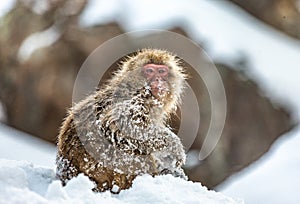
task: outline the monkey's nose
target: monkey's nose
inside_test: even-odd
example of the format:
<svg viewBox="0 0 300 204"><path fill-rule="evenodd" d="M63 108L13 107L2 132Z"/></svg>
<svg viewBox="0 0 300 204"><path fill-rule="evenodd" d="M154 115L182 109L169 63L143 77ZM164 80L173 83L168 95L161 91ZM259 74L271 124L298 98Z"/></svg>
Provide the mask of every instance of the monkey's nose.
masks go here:
<svg viewBox="0 0 300 204"><path fill-rule="evenodd" d="M162 78L160 76L156 76L155 81L156 81L159 82L157 81L162 81Z"/></svg>

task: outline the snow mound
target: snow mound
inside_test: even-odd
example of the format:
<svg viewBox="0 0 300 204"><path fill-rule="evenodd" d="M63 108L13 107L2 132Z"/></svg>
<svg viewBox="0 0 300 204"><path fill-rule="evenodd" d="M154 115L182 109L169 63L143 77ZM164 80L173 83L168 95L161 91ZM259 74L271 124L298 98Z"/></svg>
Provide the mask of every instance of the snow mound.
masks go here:
<svg viewBox="0 0 300 204"><path fill-rule="evenodd" d="M244 203L242 200L230 198L214 191L210 191L205 187L200 184L174 177L170 175L158 176L154 178L148 175L137 177L134 181L132 188L122 191L117 195L109 193L111 192L96 193L91 190L94 187L94 183L90 181L87 177L81 174L76 178L69 181L67 185L63 187L59 181L55 179L55 173L54 169L34 165L26 161L16 161L0 159L0 203L114 203L118 204L143 203L199 203L215 204L220 203L224 204L239 203Z"/></svg>

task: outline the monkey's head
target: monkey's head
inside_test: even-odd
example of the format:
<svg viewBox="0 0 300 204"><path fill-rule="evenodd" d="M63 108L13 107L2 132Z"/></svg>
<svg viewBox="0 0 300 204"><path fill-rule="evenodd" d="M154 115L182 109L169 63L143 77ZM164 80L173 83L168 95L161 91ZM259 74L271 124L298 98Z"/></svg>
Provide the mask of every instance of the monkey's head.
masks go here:
<svg viewBox="0 0 300 204"><path fill-rule="evenodd" d="M179 64L179 58L167 51L156 49L144 49L139 51L133 56L127 57L127 59L122 63L121 68L117 74L116 72L117 78L111 82L127 88L122 91L129 90L133 95L135 91L145 88L149 89L152 95L158 100L163 103L164 109L168 112L175 108L180 100L180 96L182 92L184 85L185 74L183 73L183 69ZM120 94L127 95L129 94L118 93Z"/></svg>

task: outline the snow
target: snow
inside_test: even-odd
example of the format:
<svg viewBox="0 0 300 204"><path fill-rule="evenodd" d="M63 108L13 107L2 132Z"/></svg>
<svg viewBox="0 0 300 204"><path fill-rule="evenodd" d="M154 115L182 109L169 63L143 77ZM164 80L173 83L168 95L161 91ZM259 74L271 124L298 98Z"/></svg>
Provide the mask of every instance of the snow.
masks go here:
<svg viewBox="0 0 300 204"><path fill-rule="evenodd" d="M32 54L37 50L41 48L50 46L58 40L61 34L58 30L56 25L54 25L49 28L41 32L37 32L30 35L23 41L19 49L18 54L18 58L20 62L24 62L29 59Z"/></svg>
<svg viewBox="0 0 300 204"><path fill-rule="evenodd" d="M96 193L92 191L94 184L89 178L81 174L77 177L70 180L64 188L59 181L55 179L55 173L53 168L41 167L25 161L16 161L0 159L0 203L53 203L112 203L123 204L156 203L166 204L171 203L192 203L221 204L244 203L239 199L234 199L223 195L214 191L209 191L199 183L195 183L177 178L170 175L160 176L154 178L148 175L140 176L134 180L133 185L130 189L121 191L119 194L113 194L107 191L102 193Z"/></svg>
<svg viewBox="0 0 300 204"><path fill-rule="evenodd" d="M31 162L35 164L46 166L54 166L55 164L56 146L49 144L42 140L25 133L16 130L0 123L0 158L4 158L14 160L25 160Z"/></svg>
<svg viewBox="0 0 300 204"><path fill-rule="evenodd" d="M25 5L27 4L29 8L31 8L33 12L39 15L43 15L47 10L49 10L51 2L50 2L47 0L24 0L22 1L26 4Z"/></svg>
<svg viewBox="0 0 300 204"><path fill-rule="evenodd" d="M5 1L1 1L0 8L0 17L5 15L7 13L12 9L16 2L16 0L3 0Z"/></svg>
<svg viewBox="0 0 300 204"><path fill-rule="evenodd" d="M258 161L238 174L233 176L219 186L217 189L229 196L237 196L243 198L246 203L289 203L293 204L300 203L299 189L300 183L299 171L300 167L300 156L299 152L300 140L300 127L287 134L278 140L274 145L271 150Z"/></svg>
<svg viewBox="0 0 300 204"><path fill-rule="evenodd" d="M291 109L296 120L300 120L300 84L299 80L300 54L300 44L297 40L290 38L268 26L259 22L228 2L223 1L191 0L187 3L179 0L152 1L126 0L114 0L109 2L102 0L91 0L80 20L81 26L90 26L116 20L122 23L125 30L129 31L143 29L166 29L172 26L181 18L182 25L193 39L205 42L206 50L211 57L218 61L231 64L243 56L247 57L248 68L245 72L259 83L265 94ZM226 194L243 198L246 203L289 203L293 204L300 203L300 198L298 190L300 184L299 180L300 162L299 154L300 130L297 128L280 139L264 157L248 168L230 178L222 185L217 188ZM26 164L16 163L9 166L7 161L4 168L0 167L0 174L14 172L14 177L0 177L0 204L4 195L19 195L9 197L13 203L36 202L42 203L47 201L77 203L77 198L81 198L81 191L76 189L77 185L85 189L89 189L91 185L85 177L81 176L69 183L67 187L62 187L58 181L52 181L48 186L44 197L29 188L26 170L36 168ZM139 198L143 200L149 196L153 202L159 202L154 199L163 199L168 195L171 202L178 203L176 199L191 197L202 189L199 184L187 183L167 177L150 178L146 176L137 179L132 189L120 193L117 198L108 192L95 195L88 190L84 190L86 199L94 199L99 202L112 203L122 202L127 203ZM42 143L34 141L35 145L31 144L32 139L27 138L22 140L20 134L0 126L0 157L11 159L24 159L42 165L53 166L55 148L41 147ZM12 0L1 1L0 8L0 16L9 10ZM182 186L189 185L189 191L182 187L180 191L174 188L178 181ZM142 182L148 182L152 185L142 186ZM153 197L152 191L162 197ZM123 198L130 193L131 197ZM11 151L11 147L15 147L15 151ZM169 186L162 189L163 184ZM214 196L220 194L212 192ZM10 179L15 177L19 180ZM5 186L1 185L5 181ZM146 191L152 187L151 191ZM173 195L169 192L173 190Z"/></svg>

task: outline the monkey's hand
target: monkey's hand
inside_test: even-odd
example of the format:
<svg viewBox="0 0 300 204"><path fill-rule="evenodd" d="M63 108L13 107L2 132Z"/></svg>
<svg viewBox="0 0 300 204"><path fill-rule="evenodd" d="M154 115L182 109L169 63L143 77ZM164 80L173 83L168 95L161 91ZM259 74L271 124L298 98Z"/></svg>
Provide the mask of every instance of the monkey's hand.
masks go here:
<svg viewBox="0 0 300 204"><path fill-rule="evenodd" d="M188 180L188 178L184 172L182 168L177 168L179 169L174 169L173 173L171 170L167 169L165 169L160 172L160 175L165 175L170 174L174 176L175 177L179 177L185 180Z"/></svg>

